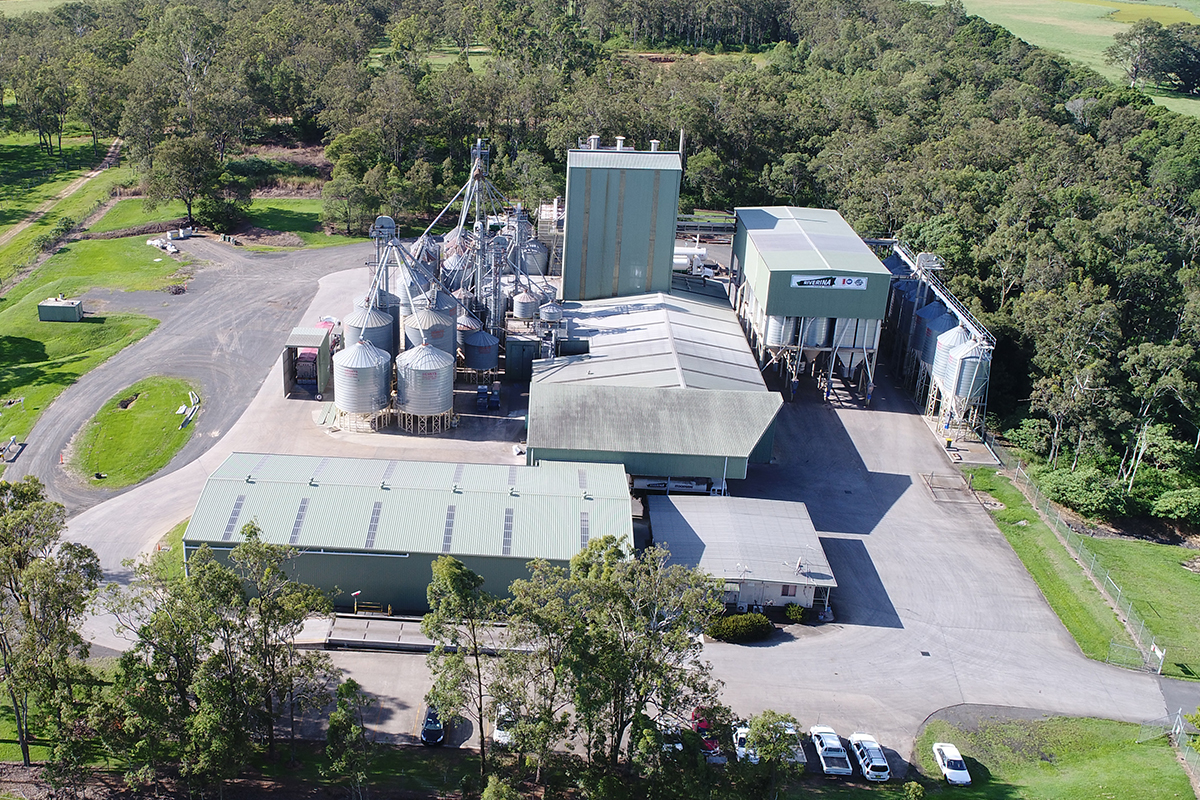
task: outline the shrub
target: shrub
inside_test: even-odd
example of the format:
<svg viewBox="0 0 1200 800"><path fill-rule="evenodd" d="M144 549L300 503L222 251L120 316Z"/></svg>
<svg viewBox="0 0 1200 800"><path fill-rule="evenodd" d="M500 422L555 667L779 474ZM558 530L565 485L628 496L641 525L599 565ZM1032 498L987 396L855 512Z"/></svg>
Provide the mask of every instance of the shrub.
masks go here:
<svg viewBox="0 0 1200 800"><path fill-rule="evenodd" d="M1102 473L1097 467L1088 465L1072 471L1068 469L1041 469L1035 471L1034 476L1041 491L1052 500L1073 509L1090 518L1107 519L1117 516L1124 512L1125 505L1123 493L1113 478Z"/></svg>
<svg viewBox="0 0 1200 800"><path fill-rule="evenodd" d="M914 781L910 781L904 784L902 791L903 800L922 800L925 796L925 790L921 785Z"/></svg>
<svg viewBox="0 0 1200 800"><path fill-rule="evenodd" d="M784 607L784 613L786 618L790 621L797 623L801 623L804 621L806 609L802 606L795 603L787 603Z"/></svg>
<svg viewBox="0 0 1200 800"><path fill-rule="evenodd" d="M1191 488L1164 492L1154 503L1153 508L1154 516L1165 519L1185 521L1194 524L1200 524L1200 488Z"/></svg>
<svg viewBox="0 0 1200 800"><path fill-rule="evenodd" d="M746 613L721 618L712 623L707 633L713 638L729 642L749 642L762 640L770 636L774 631L774 626L764 615L757 613Z"/></svg>
<svg viewBox="0 0 1200 800"><path fill-rule="evenodd" d="M1049 420L1034 418L1028 418L1021 421L1019 426L1004 432L1004 437L1015 446L1030 453L1043 457L1049 454L1052 430Z"/></svg>

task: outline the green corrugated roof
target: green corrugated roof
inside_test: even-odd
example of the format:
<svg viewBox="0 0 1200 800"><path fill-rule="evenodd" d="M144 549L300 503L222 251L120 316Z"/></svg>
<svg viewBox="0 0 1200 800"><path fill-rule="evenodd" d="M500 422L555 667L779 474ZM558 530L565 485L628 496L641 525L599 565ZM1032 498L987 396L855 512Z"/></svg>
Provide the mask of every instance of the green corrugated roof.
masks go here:
<svg viewBox="0 0 1200 800"><path fill-rule="evenodd" d="M738 225L746 230L750 240L769 271L792 271L867 274L891 277L890 273L837 211L828 209L780 207L740 207L735 209Z"/></svg>
<svg viewBox="0 0 1200 800"><path fill-rule="evenodd" d="M654 170L682 170L682 162L678 152L670 151L638 151L627 149L619 150L585 150L568 150L567 169L581 168L635 169Z"/></svg>
<svg viewBox="0 0 1200 800"><path fill-rule="evenodd" d="M653 453L748 458L782 406L782 396L773 392L543 383L530 385L527 444L531 448L630 453Z"/></svg>
<svg viewBox="0 0 1200 800"><path fill-rule="evenodd" d="M566 560L582 549L581 519L586 512L588 536L633 536L627 479L620 464L546 463L538 467L378 460L268 454L234 453L209 477L184 536L185 543L232 546L238 542L238 532L247 521L256 520L267 542L295 545L301 549L393 553L405 552ZM510 552L505 552L506 522L511 510ZM372 518L378 503L378 516L371 541Z"/></svg>

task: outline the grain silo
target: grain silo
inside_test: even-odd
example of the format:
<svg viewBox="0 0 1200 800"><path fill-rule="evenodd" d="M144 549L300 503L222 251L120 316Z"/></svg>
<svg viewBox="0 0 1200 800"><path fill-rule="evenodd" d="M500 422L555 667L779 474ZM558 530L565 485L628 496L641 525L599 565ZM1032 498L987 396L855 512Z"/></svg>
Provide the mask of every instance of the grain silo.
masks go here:
<svg viewBox="0 0 1200 800"><path fill-rule="evenodd" d="M405 344L406 350L424 343L432 345L451 355L456 352L456 325L454 319L441 312L427 308L417 308L405 321Z"/></svg>
<svg viewBox="0 0 1200 800"><path fill-rule="evenodd" d="M938 335L932 366L932 377L944 393L953 393L956 380L952 366L951 352L960 345L970 339L970 334L968 330L960 325Z"/></svg>
<svg viewBox="0 0 1200 800"><path fill-rule="evenodd" d="M463 342L463 348L464 366L468 369L480 372L488 372L498 368L498 351L499 339L485 330L478 330L465 335Z"/></svg>
<svg viewBox="0 0 1200 800"><path fill-rule="evenodd" d="M354 342L333 356L333 371L335 406L339 411L350 414L371 414L387 409L390 384L390 368L391 360L386 350L377 347L368 340Z"/></svg>
<svg viewBox="0 0 1200 800"><path fill-rule="evenodd" d="M533 319L537 317L540 304L538 297L528 291L523 291L513 297L513 316L518 319L526 320Z"/></svg>
<svg viewBox="0 0 1200 800"><path fill-rule="evenodd" d="M419 344L406 351L396 359L396 378L397 390L396 407L401 428L416 433L433 433L442 431L450 426L453 409L453 387L456 359L444 351L430 344Z"/></svg>
<svg viewBox="0 0 1200 800"><path fill-rule="evenodd" d="M358 305L342 320L346 344L352 344L360 340L368 341L385 352L391 353L393 348L392 339L393 317L386 312L375 308Z"/></svg>
<svg viewBox="0 0 1200 800"><path fill-rule="evenodd" d="M949 311L938 317L930 319L925 323L925 332L922 338L919 359L922 364L931 366L936 352L939 336L951 330L959 324L957 317Z"/></svg>

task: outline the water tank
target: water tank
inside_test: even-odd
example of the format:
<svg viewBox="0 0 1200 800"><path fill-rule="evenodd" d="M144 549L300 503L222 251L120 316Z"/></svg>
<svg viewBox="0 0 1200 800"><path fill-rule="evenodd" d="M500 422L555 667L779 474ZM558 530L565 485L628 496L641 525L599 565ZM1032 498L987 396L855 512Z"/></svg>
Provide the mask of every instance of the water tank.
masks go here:
<svg viewBox="0 0 1200 800"><path fill-rule="evenodd" d="M942 333L937 337L935 351L932 363L932 376L944 393L953 393L956 377L953 373L952 362L950 355L953 350L970 339L970 333L964 328L959 326Z"/></svg>
<svg viewBox="0 0 1200 800"><path fill-rule="evenodd" d="M405 349L413 348L422 343L427 343L452 356L456 353L456 325L454 319L441 312L427 308L417 308L405 321Z"/></svg>
<svg viewBox="0 0 1200 800"><path fill-rule="evenodd" d="M341 411L349 413L372 413L387 408L390 385L390 371L391 361L388 352L366 341L360 341L351 344L332 357L335 406Z"/></svg>
<svg viewBox="0 0 1200 800"><path fill-rule="evenodd" d="M796 317L768 316L765 337L765 344L770 347L775 347L791 345L796 337Z"/></svg>
<svg viewBox="0 0 1200 800"><path fill-rule="evenodd" d="M380 349L391 354L393 346L393 317L386 312L372 307L357 306L343 319L344 339L347 344L352 344L362 339L370 342Z"/></svg>
<svg viewBox="0 0 1200 800"><path fill-rule="evenodd" d="M483 371L496 369L498 365L498 354L499 340L488 331L478 330L465 335L463 342L464 365L469 369Z"/></svg>
<svg viewBox="0 0 1200 800"><path fill-rule="evenodd" d="M513 297L513 314L516 319L532 319L537 316L540 304L540 299L526 290Z"/></svg>
<svg viewBox="0 0 1200 800"><path fill-rule="evenodd" d="M925 364L932 365L937 346L938 338L941 334L951 330L959 324L956 316L948 312L925 323L925 334L922 339L922 345L920 353L920 361Z"/></svg>
<svg viewBox="0 0 1200 800"><path fill-rule="evenodd" d="M968 340L949 352L950 370L954 377L954 396L973 399L981 398L986 389L990 371L991 354L976 341Z"/></svg>
<svg viewBox="0 0 1200 800"><path fill-rule="evenodd" d="M808 347L825 347L829 345L830 335L830 318L806 318L801 320L802 345Z"/></svg>
<svg viewBox="0 0 1200 800"><path fill-rule="evenodd" d="M453 384L455 365L455 358L442 350L431 345L421 344L408 349L396 359L397 387L397 410L406 413L429 416L447 412L453 410Z"/></svg>
<svg viewBox="0 0 1200 800"><path fill-rule="evenodd" d="M464 342L464 338L471 333L482 329L482 325L480 321L470 316L459 316L457 322L457 335L456 339L458 347L462 349Z"/></svg>
<svg viewBox="0 0 1200 800"><path fill-rule="evenodd" d="M946 308L939 302L935 301L916 310L913 315L911 336L907 347L919 355L921 354L928 321L943 316L946 312Z"/></svg>
<svg viewBox="0 0 1200 800"><path fill-rule="evenodd" d="M558 322L562 320L563 316L562 305L552 301L541 306L539 310L539 316L542 321L549 322Z"/></svg>

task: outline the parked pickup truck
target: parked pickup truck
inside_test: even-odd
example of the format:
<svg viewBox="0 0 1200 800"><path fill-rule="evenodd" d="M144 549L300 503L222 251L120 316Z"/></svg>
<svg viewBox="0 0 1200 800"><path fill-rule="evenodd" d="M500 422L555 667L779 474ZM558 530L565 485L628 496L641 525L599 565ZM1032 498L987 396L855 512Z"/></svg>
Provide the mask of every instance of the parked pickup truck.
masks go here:
<svg viewBox="0 0 1200 800"><path fill-rule="evenodd" d="M809 732L814 743L816 751L824 773L828 775L848 776L852 775L853 771L848 754L841 744L840 738L834 730L828 726L816 725L811 727Z"/></svg>

